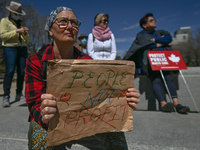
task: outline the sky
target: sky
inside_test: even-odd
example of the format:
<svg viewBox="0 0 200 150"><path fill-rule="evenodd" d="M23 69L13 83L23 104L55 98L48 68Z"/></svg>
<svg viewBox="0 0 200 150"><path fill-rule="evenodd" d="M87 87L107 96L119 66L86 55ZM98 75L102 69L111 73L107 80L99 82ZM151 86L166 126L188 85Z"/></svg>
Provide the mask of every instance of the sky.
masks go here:
<svg viewBox="0 0 200 150"><path fill-rule="evenodd" d="M24 0L23 4L32 4L37 9L40 14L48 15L51 11L57 7L62 6L70 7L76 14L78 19L82 21L79 31L79 36L81 33L85 33L88 35L92 30L94 22L94 18L97 13L105 13L109 14L109 26L116 39L117 51L119 55L123 56L123 53L129 49L138 32L142 30L139 26L139 21L145 14L150 12L154 14L154 16L157 21L157 29L163 29L169 32L173 36L175 31L182 27L191 27L192 35L195 36L200 29L200 0L137 0L139 1L133 0L96 0Z"/></svg>

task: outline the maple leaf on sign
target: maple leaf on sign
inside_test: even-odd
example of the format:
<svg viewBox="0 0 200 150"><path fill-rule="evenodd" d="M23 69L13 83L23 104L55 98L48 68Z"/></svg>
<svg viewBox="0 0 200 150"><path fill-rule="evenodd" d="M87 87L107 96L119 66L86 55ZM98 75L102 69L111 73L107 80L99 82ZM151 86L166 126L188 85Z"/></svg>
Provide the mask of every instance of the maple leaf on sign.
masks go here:
<svg viewBox="0 0 200 150"><path fill-rule="evenodd" d="M180 61L180 57L177 57L173 54L172 53L170 57L168 57L170 61L171 59L171 61L176 63Z"/></svg>

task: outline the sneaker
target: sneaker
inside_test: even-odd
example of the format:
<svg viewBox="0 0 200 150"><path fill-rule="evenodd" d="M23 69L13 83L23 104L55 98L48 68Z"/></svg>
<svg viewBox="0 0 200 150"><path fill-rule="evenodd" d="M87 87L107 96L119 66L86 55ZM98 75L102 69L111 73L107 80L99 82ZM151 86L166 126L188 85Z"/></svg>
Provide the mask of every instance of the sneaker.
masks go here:
<svg viewBox="0 0 200 150"><path fill-rule="evenodd" d="M25 100L25 96L21 93L19 94L17 94L15 98L15 101L21 101L19 100L24 101Z"/></svg>
<svg viewBox="0 0 200 150"><path fill-rule="evenodd" d="M170 102L169 102L163 106L162 109L163 112L172 112L173 110L173 104Z"/></svg>
<svg viewBox="0 0 200 150"><path fill-rule="evenodd" d="M188 106L184 106L180 104L179 104L175 107L178 113L187 114L185 113L190 112L190 108Z"/></svg>
<svg viewBox="0 0 200 150"><path fill-rule="evenodd" d="M10 107L10 102L9 101L10 97L8 96L3 96L3 101L2 105L5 109L5 107Z"/></svg>

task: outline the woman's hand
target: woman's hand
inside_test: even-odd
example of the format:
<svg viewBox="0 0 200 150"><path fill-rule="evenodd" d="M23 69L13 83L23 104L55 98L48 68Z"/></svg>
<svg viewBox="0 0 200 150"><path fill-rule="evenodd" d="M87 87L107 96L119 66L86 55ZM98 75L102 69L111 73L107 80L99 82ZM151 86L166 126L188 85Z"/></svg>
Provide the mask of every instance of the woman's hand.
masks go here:
<svg viewBox="0 0 200 150"><path fill-rule="evenodd" d="M22 34L27 34L27 31L30 30L26 27L22 27L22 26L18 29L16 29L16 32Z"/></svg>
<svg viewBox="0 0 200 150"><path fill-rule="evenodd" d="M163 46L162 44L158 43L157 44L157 48L159 48Z"/></svg>
<svg viewBox="0 0 200 150"><path fill-rule="evenodd" d="M49 94L42 94L41 97L41 102L42 100L40 108L41 110L42 120L44 123L48 123L50 119L52 119L53 118L55 113L56 113L56 106L57 106L55 97L53 95Z"/></svg>
<svg viewBox="0 0 200 150"><path fill-rule="evenodd" d="M40 108L41 110L42 120L44 123L48 123L50 119L52 119L53 118L55 113L56 113L56 106L57 106L55 97L53 95L49 94L42 94L41 96L41 100L42 102ZM127 99L127 101L130 106L133 110L138 108L137 104L140 102L140 98L139 100L140 95L139 91L137 89L133 88L129 88L127 91L126 95Z"/></svg>
<svg viewBox="0 0 200 150"><path fill-rule="evenodd" d="M127 101L129 105L133 110L138 108L138 105L137 105L140 101L139 96L140 98L140 94L138 90L134 88L129 88L127 91L126 95L127 99Z"/></svg>
<svg viewBox="0 0 200 150"><path fill-rule="evenodd" d="M155 38L153 38L149 40L153 41L151 42L155 42Z"/></svg>

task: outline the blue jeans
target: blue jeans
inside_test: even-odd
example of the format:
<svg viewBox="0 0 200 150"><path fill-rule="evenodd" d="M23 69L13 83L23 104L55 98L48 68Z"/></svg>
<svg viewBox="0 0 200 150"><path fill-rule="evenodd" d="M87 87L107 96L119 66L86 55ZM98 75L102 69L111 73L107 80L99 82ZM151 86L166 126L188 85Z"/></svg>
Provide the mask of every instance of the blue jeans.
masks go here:
<svg viewBox="0 0 200 150"><path fill-rule="evenodd" d="M152 82L153 90L157 99L159 102L164 101L166 101L165 93L165 89L164 91L162 84L163 86L163 81L161 75L159 74L151 74L153 75L149 75L149 77ZM172 98L177 98L177 89L175 83L173 81L172 77L169 72L163 72L165 80L167 85Z"/></svg>
<svg viewBox="0 0 200 150"><path fill-rule="evenodd" d="M3 47L3 55L5 63L5 73L3 85L4 91L4 96L9 96L10 94L10 90L14 73L15 69L15 65L17 68L17 85L16 94L20 94L21 93L23 89L24 77L25 73L24 71L26 63L27 53L27 47Z"/></svg>

